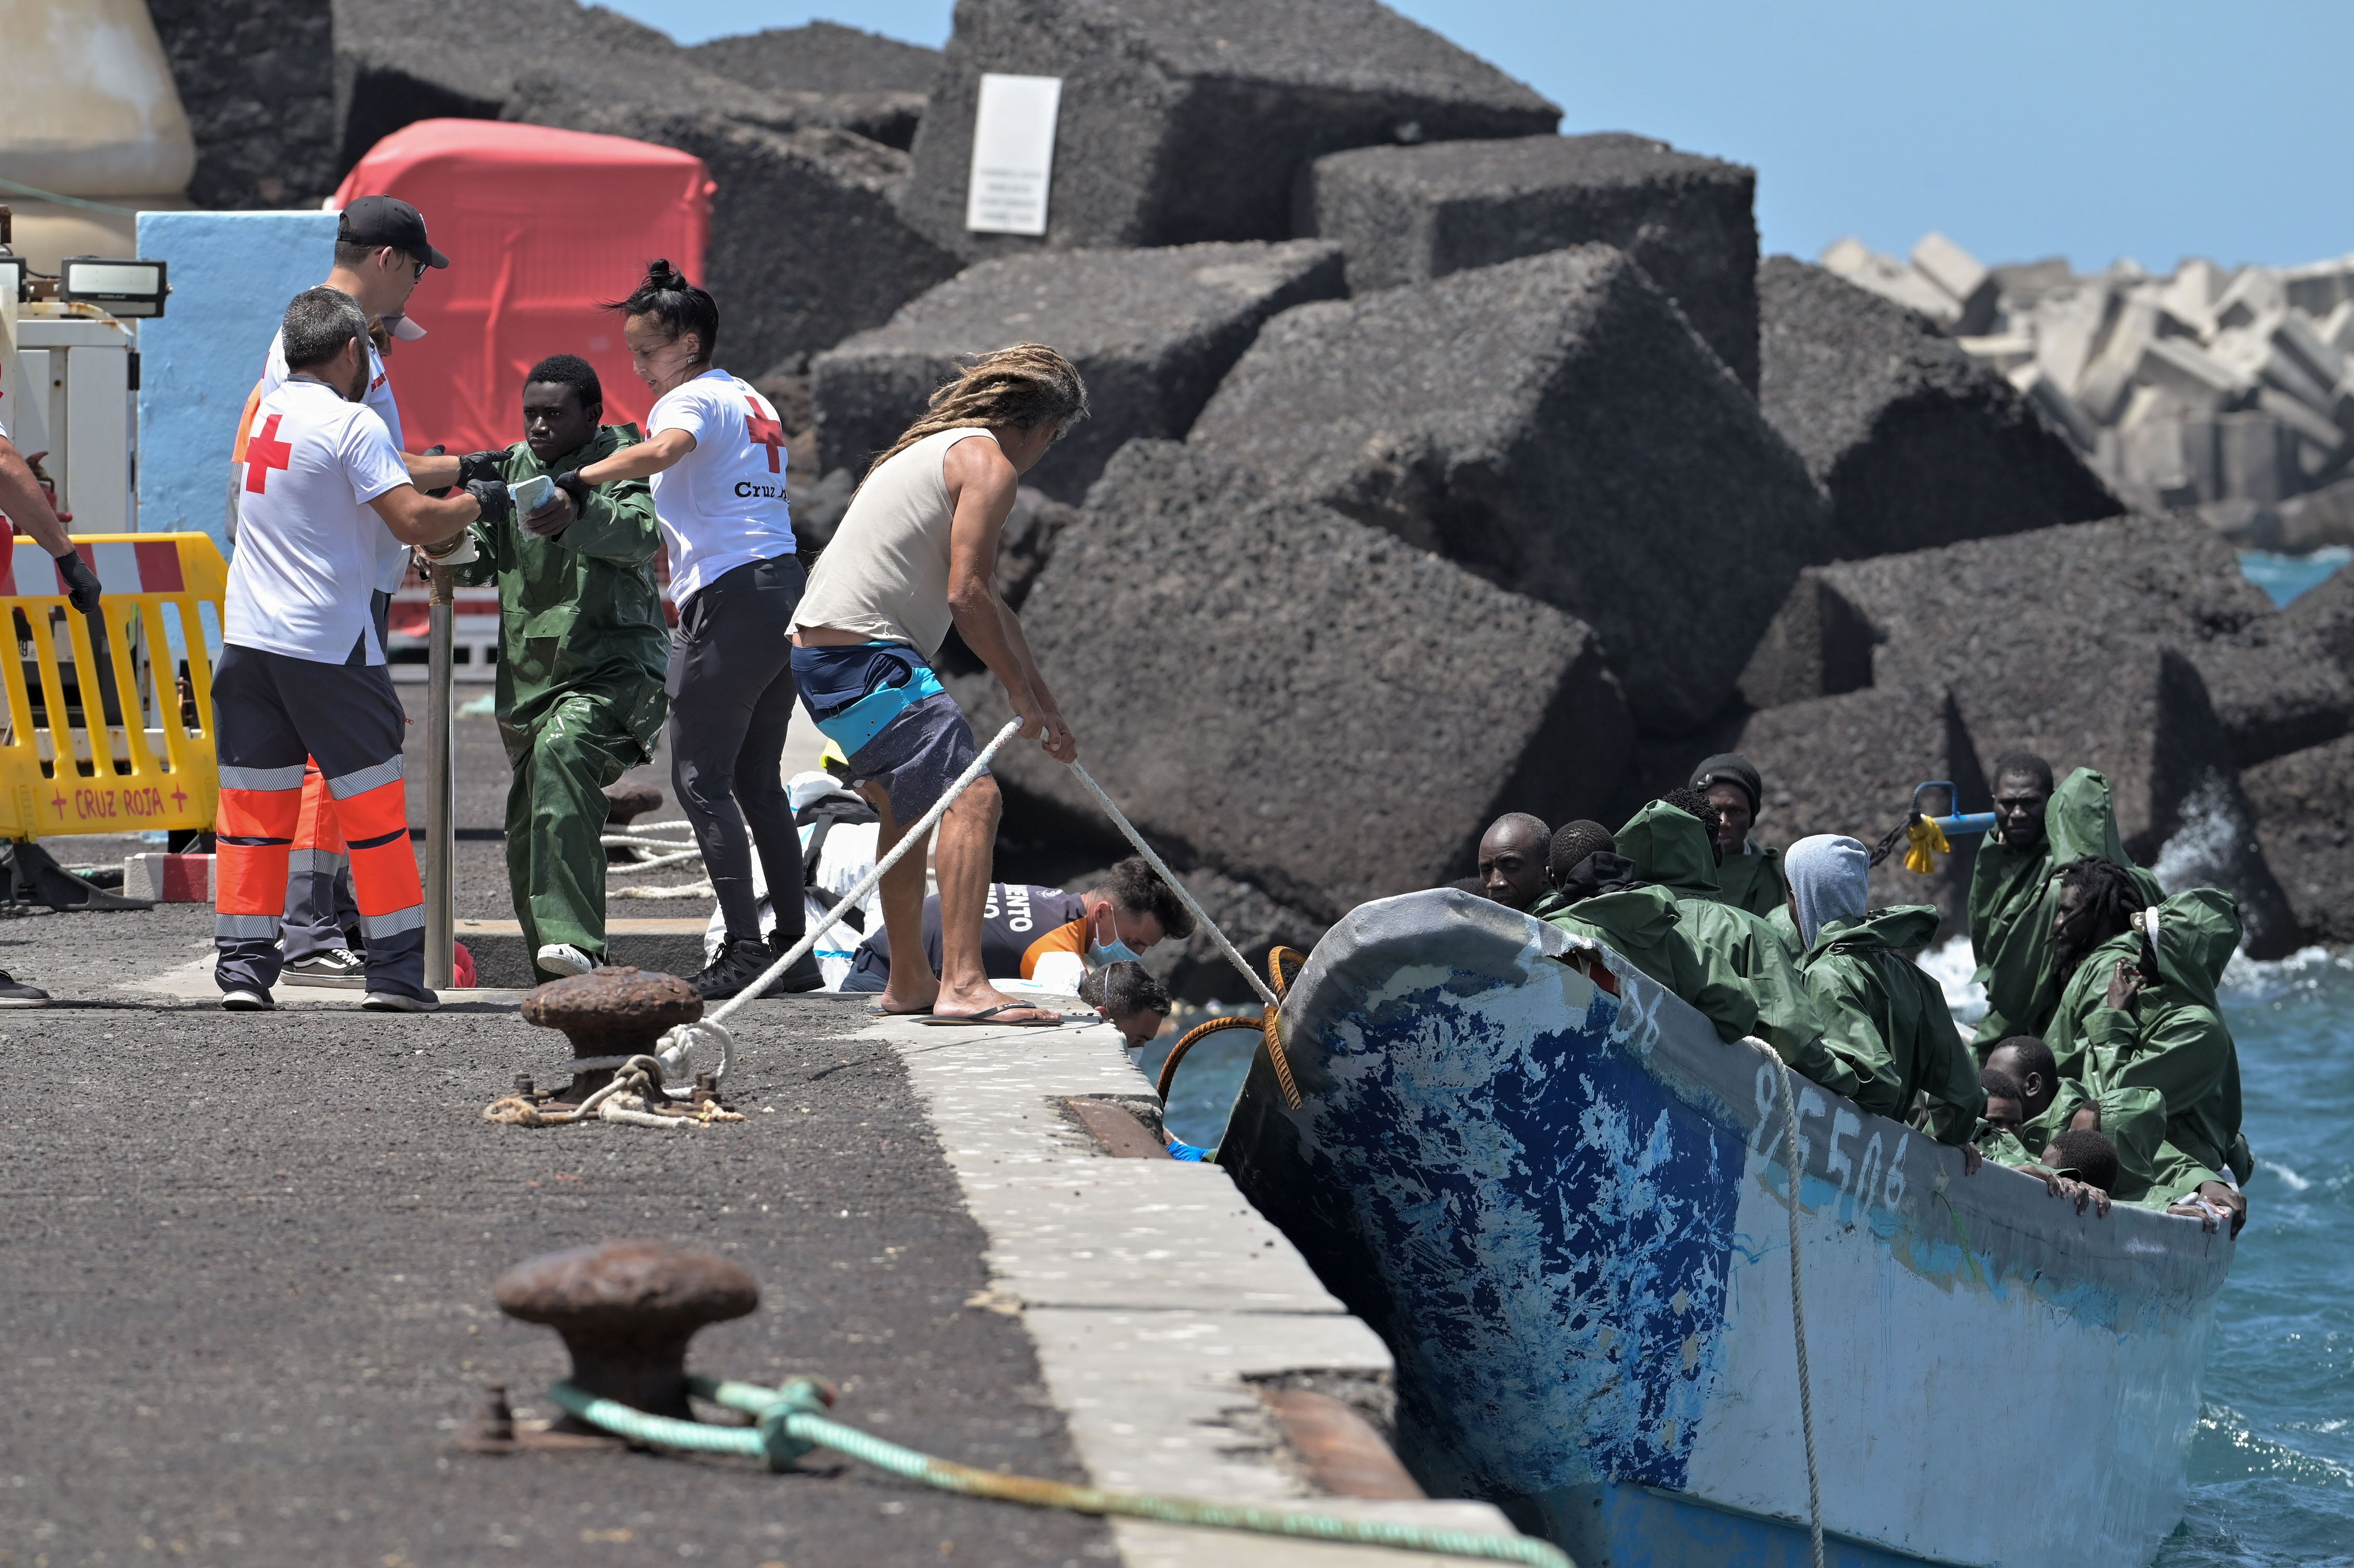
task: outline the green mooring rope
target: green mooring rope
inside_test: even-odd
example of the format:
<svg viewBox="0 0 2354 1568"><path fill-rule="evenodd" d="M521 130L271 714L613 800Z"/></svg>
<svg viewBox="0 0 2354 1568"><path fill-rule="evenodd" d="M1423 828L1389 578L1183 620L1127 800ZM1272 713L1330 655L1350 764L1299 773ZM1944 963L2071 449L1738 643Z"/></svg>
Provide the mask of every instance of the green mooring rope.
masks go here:
<svg viewBox="0 0 2354 1568"><path fill-rule="evenodd" d="M686 1450L763 1458L772 1470L782 1470L813 1448L824 1446L910 1480L959 1493L1098 1515L1120 1515L1161 1521L1528 1564L1532 1568L1576 1568L1565 1552L1538 1540L1267 1508L1223 1504L1182 1497L1114 1491L988 1471L935 1458L832 1420L814 1380L795 1379L778 1388L690 1376L689 1390L698 1397L756 1416L753 1428L716 1426L647 1414L559 1381L547 1390L552 1400L576 1418L631 1441Z"/></svg>

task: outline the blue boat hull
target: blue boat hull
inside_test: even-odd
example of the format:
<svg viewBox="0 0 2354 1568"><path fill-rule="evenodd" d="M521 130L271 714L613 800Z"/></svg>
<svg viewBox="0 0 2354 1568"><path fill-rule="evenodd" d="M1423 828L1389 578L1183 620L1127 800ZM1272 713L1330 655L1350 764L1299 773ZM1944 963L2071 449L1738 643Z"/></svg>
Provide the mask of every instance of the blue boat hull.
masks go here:
<svg viewBox="0 0 2354 1568"><path fill-rule="evenodd" d="M1238 1099L1219 1159L1341 1298L1382 1333L1397 1361L1401 1455L1432 1492L1492 1500L1587 1564L1807 1562L1807 1505L1791 1298L1784 1078L1762 1045L1722 1043L1704 1019L1616 957L1490 902L1444 890L1362 906L1325 938L1286 997L1281 1035L1306 1104L1288 1109L1263 1050ZM1805 1313L1826 1525L1847 1563L2142 1564L2179 1518L2183 1460L2230 1240L2188 1221L2120 1208L2105 1220L2048 1197L2041 1182L1991 1165L1966 1179L1958 1153L1797 1079Z"/></svg>

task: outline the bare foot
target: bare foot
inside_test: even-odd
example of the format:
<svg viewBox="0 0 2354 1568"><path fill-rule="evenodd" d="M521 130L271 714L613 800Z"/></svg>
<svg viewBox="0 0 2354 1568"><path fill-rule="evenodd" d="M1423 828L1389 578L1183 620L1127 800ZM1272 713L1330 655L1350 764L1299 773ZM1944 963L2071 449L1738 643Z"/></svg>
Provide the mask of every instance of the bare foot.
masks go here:
<svg viewBox="0 0 2354 1568"><path fill-rule="evenodd" d="M920 988L911 984L903 989L896 980L888 984L874 1004L875 1010L888 1015L920 1015L931 1012L938 995L938 981L933 980L928 987Z"/></svg>

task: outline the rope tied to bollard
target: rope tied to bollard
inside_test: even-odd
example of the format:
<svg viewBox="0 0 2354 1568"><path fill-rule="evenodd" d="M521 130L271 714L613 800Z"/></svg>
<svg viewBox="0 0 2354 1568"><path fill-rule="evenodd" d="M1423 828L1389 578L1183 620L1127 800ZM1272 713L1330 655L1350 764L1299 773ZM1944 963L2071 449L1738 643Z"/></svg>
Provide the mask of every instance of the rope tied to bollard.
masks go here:
<svg viewBox="0 0 2354 1568"><path fill-rule="evenodd" d="M711 1100L688 1110L656 1111L652 1107L672 1105L662 1088L665 1072L654 1056L641 1054L625 1058L581 1059L567 1065L576 1068L614 1066L615 1077L590 1094L578 1107L565 1110L542 1107L519 1095L504 1097L483 1108L482 1118L499 1124L528 1127L564 1126L593 1119L629 1125L673 1128L748 1119Z"/></svg>
<svg viewBox="0 0 2354 1568"><path fill-rule="evenodd" d="M979 1469L935 1457L870 1435L829 1416L830 1392L811 1378L796 1378L777 1388L689 1375L686 1387L696 1397L754 1416L753 1427L719 1426L647 1414L560 1381L547 1390L553 1402L578 1420L632 1442L690 1451L758 1458L779 1472L818 1446L827 1448L912 1481L959 1494L1078 1512L1526 1564L1532 1568L1576 1568L1572 1559L1556 1546L1537 1540L1270 1507L1229 1504L1171 1495L1118 1491Z"/></svg>

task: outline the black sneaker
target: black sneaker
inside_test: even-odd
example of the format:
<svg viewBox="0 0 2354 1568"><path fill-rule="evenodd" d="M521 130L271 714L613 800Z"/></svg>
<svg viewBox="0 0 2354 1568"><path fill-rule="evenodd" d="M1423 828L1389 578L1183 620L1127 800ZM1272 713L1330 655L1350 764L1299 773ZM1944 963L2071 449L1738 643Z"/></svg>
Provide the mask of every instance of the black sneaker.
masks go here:
<svg viewBox="0 0 2354 1568"><path fill-rule="evenodd" d="M770 988L769 995L803 993L822 990L825 982L813 951L803 953ZM772 951L780 952L801 941L799 934L780 948L772 947Z"/></svg>
<svg viewBox="0 0 2354 1568"><path fill-rule="evenodd" d="M689 981L706 1002L733 998L755 981L775 962L779 954L763 940L725 938L718 956ZM778 994L778 988L773 985L766 994Z"/></svg>
<svg viewBox="0 0 2354 1568"><path fill-rule="evenodd" d="M34 1008L47 1006L50 1000L48 991L16 981L5 971L0 971L0 1008Z"/></svg>
<svg viewBox="0 0 2354 1568"><path fill-rule="evenodd" d="M347 948L339 948L285 964L281 969L281 981L289 985L364 990L366 980L366 959Z"/></svg>

